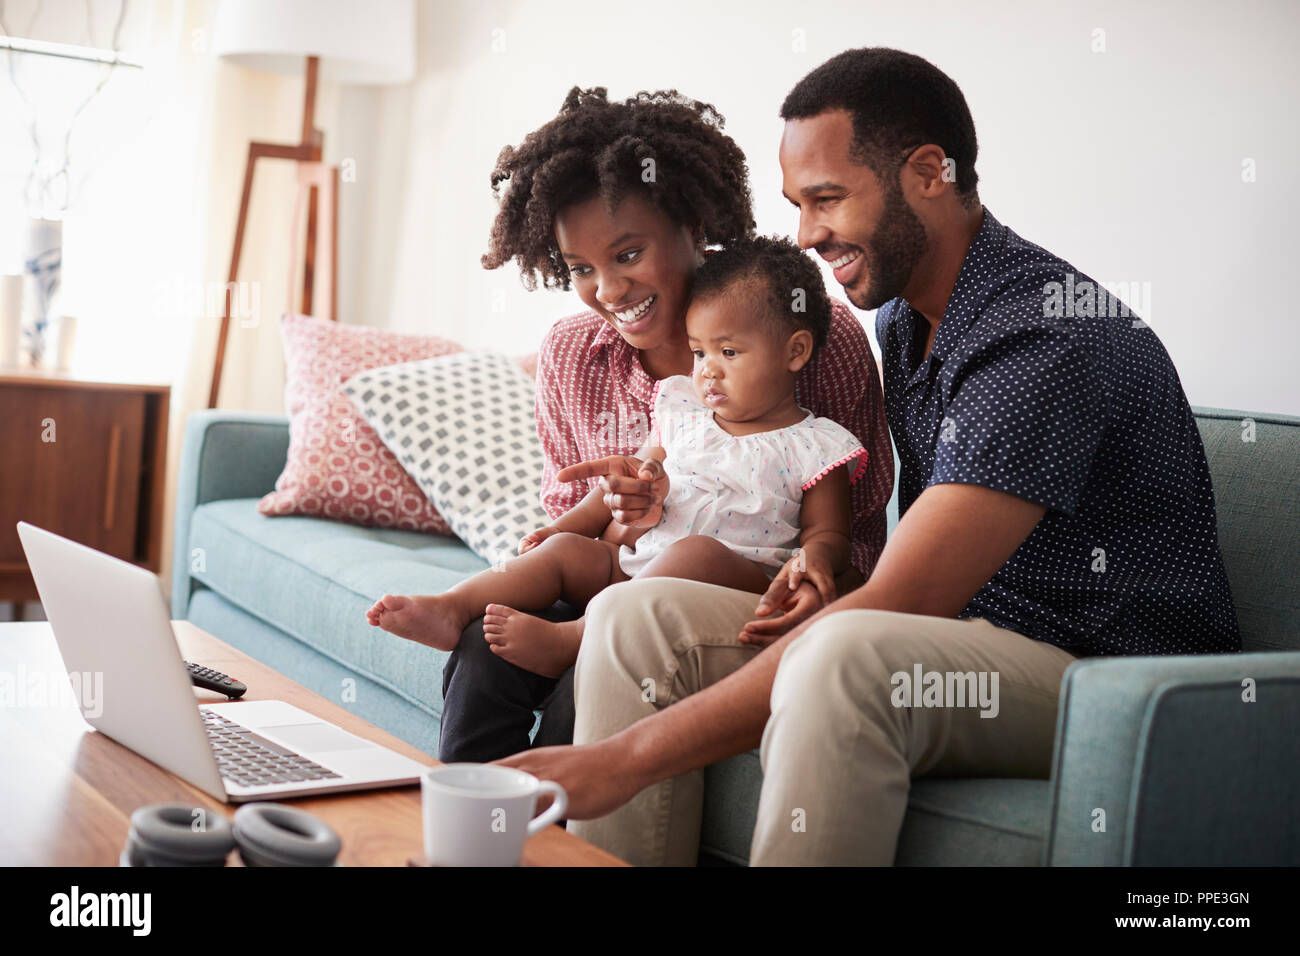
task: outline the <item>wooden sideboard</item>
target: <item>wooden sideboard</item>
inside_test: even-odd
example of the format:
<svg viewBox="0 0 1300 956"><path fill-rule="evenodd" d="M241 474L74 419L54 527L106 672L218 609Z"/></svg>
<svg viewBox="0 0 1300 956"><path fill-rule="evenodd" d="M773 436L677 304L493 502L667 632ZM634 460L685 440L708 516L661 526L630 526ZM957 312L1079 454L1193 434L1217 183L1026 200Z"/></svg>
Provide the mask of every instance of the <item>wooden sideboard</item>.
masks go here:
<svg viewBox="0 0 1300 956"><path fill-rule="evenodd" d="M59 372L0 369L0 600L15 602L39 600L14 526L23 520L157 572L160 562L170 387L163 385L87 381Z"/></svg>

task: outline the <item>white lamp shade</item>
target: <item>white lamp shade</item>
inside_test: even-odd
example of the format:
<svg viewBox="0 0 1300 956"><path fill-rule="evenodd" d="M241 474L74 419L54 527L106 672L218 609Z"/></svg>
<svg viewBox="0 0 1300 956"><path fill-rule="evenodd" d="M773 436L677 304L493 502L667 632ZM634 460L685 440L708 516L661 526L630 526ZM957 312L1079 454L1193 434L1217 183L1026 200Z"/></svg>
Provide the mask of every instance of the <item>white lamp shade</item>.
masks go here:
<svg viewBox="0 0 1300 956"><path fill-rule="evenodd" d="M348 84L392 84L408 82L415 76L415 0L221 0L213 27L213 51L219 55L250 68L297 74L303 72L305 56L320 57L320 80Z"/></svg>

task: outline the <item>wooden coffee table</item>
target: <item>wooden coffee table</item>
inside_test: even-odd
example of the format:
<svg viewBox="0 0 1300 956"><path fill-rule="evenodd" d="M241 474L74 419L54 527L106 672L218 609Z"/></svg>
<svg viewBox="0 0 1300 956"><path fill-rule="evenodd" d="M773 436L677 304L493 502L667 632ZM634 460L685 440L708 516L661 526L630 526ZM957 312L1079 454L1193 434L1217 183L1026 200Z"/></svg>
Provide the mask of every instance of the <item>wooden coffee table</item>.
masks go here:
<svg viewBox="0 0 1300 956"><path fill-rule="evenodd" d="M31 706L30 695L20 696L22 707L6 699L0 686L0 865L77 866L116 866L127 836L131 812L143 805L174 802L203 806L232 817L234 810L89 727L74 706ZM341 864L355 866L404 866L422 855L421 799L419 786L296 799L293 803L326 821L342 838ZM188 622L172 622L183 657L233 675L248 685L247 699L281 699L429 766L438 764L426 754L321 697ZM12 685L25 675L64 671L48 622L0 624L0 681ZM553 825L526 842L523 864L534 866L622 866L622 861ZM196 689L196 702L221 702L225 697Z"/></svg>

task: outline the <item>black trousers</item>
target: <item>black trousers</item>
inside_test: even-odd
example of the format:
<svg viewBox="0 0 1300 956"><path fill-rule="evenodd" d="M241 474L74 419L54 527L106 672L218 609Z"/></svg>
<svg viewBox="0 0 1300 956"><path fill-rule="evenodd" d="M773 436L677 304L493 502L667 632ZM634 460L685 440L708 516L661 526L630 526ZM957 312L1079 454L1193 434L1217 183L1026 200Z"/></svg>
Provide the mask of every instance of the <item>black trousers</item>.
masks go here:
<svg viewBox="0 0 1300 956"><path fill-rule="evenodd" d="M469 624L443 670L443 707L438 758L443 762L488 762L528 749L535 710L542 709L542 720L531 746L537 747L572 743L574 723L573 668L558 678L547 678L525 670L493 654L484 638L482 617ZM535 615L553 621L575 620L581 612L560 602L547 611Z"/></svg>

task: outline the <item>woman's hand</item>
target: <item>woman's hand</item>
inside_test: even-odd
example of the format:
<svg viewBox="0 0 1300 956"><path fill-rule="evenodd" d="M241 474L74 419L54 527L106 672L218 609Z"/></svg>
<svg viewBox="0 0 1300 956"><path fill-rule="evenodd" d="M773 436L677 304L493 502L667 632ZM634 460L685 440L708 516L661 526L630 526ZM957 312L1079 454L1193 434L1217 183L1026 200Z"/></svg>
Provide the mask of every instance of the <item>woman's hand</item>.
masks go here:
<svg viewBox="0 0 1300 956"><path fill-rule="evenodd" d="M662 506L669 489L669 480L662 464L666 454L662 447L650 448L647 457L643 460L633 456L615 456L584 462L562 469L557 475L557 480L565 482L600 477L600 486L605 493L604 499L614 521L632 528L649 528L657 524L662 516Z"/></svg>
<svg viewBox="0 0 1300 956"><path fill-rule="evenodd" d="M738 637L742 643L765 647L796 625L836 599L835 579L830 564L817 552L800 549L780 570L761 599L755 612L760 619L747 623ZM771 617L777 611L783 612L780 616Z"/></svg>

